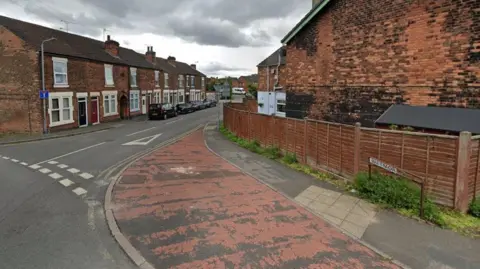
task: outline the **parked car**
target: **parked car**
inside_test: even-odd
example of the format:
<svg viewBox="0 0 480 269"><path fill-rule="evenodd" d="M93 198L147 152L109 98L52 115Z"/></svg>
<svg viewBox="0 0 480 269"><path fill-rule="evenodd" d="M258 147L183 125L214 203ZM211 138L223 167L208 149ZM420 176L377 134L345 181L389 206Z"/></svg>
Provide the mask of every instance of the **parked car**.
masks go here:
<svg viewBox="0 0 480 269"><path fill-rule="evenodd" d="M196 111L195 107L191 104L190 103L187 103L183 104L179 104L176 106L177 112L177 113L182 114L192 113L192 112Z"/></svg>
<svg viewBox="0 0 480 269"><path fill-rule="evenodd" d="M195 111L200 110L200 108L199 104L194 101L193 101L189 103Z"/></svg>
<svg viewBox="0 0 480 269"><path fill-rule="evenodd" d="M206 103L207 101L208 107L215 107L217 104L216 100L205 100Z"/></svg>
<svg viewBox="0 0 480 269"><path fill-rule="evenodd" d="M150 120L159 118L162 119L166 119L170 117L174 117L177 116L177 112L175 107L171 104L164 104L158 103L160 104L150 104L149 107L149 118Z"/></svg>
<svg viewBox="0 0 480 269"><path fill-rule="evenodd" d="M190 102L196 107L196 110L201 110L206 108L206 106L204 102L202 101L192 101L194 102Z"/></svg>

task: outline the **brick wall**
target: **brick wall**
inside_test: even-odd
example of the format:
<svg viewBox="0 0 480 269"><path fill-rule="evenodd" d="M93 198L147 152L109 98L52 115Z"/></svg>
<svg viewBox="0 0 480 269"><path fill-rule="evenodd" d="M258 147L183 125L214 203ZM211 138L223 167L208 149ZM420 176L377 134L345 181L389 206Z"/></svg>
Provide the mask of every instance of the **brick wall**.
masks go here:
<svg viewBox="0 0 480 269"><path fill-rule="evenodd" d="M480 96L476 93L480 88L480 38L480 13L477 0L455 1L446 0L430 1L374 1L362 0L356 1L334 0L287 45L287 56L286 81L288 90L295 93L311 95L314 100L308 107L309 117L348 123L360 121L369 126L391 103L406 103L414 105L432 105L480 108Z"/></svg>
<svg viewBox="0 0 480 269"><path fill-rule="evenodd" d="M223 113L224 125L231 131L243 138L258 141L265 146L275 146L286 152L295 153L299 162L321 170L327 170L351 179L359 172L368 170L368 158L373 157L415 175L419 178L427 180L426 189L428 195L438 203L450 207L454 207L464 211L475 193L480 195L480 170L479 147L480 136L465 140L460 137L374 129L321 121L274 117L231 108L225 103ZM461 164L460 156L464 154L468 155L466 162ZM467 141L465 150L458 146ZM469 186L464 188L459 186Z"/></svg>
<svg viewBox="0 0 480 269"><path fill-rule="evenodd" d="M270 67L268 77L267 79L267 67L258 67L258 90L261 91L270 91L272 90L275 83L275 74L272 74L272 69L276 69L276 66L272 66L274 67ZM279 68L279 86L285 86L286 84L286 80L287 76L286 71L286 66L282 64ZM269 84L268 82L269 79Z"/></svg>
<svg viewBox="0 0 480 269"><path fill-rule="evenodd" d="M43 117L41 111L41 105L39 99L39 88L40 88L38 55L34 49L28 46L18 37L0 25L0 133L38 133L42 132L42 128Z"/></svg>

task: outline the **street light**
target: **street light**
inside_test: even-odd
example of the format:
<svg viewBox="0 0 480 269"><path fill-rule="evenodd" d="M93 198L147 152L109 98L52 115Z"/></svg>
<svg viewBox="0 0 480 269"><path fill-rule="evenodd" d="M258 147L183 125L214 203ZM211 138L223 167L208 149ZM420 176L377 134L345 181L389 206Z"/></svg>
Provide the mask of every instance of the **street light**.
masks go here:
<svg viewBox="0 0 480 269"><path fill-rule="evenodd" d="M45 91L45 87L44 64L44 43L55 40L57 39L53 37L42 41L41 44L41 63L42 89L43 93ZM47 117L46 108L46 103L45 98L42 99L43 103L43 133L46 134L47 132L47 124L46 115Z"/></svg>

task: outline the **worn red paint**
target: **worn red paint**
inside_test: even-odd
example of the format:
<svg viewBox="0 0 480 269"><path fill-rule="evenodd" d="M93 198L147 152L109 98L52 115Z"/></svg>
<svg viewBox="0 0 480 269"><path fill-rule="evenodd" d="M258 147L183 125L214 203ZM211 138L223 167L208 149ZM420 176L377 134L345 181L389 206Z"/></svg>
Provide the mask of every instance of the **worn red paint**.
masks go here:
<svg viewBox="0 0 480 269"><path fill-rule="evenodd" d="M346 236L300 206L252 178L244 174L238 169L208 151L203 144L203 133L199 131L176 143L140 160L125 171L121 180L114 190L115 216L122 230L136 248L140 250L149 262L160 268L262 268L266 267L285 268L398 268L369 249Z"/></svg>

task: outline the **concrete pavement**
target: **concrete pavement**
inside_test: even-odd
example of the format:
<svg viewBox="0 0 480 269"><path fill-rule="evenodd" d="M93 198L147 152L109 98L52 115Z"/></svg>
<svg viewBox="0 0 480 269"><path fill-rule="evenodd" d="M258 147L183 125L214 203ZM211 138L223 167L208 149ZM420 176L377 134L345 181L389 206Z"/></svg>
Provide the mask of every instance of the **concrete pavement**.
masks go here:
<svg viewBox="0 0 480 269"><path fill-rule="evenodd" d="M219 107L201 111L162 121L121 121L112 129L82 135L11 145L0 145L0 268L135 268L112 237L106 224L103 209L104 194L110 179L105 171L109 170L123 160L157 146L163 142L209 121L216 121Z"/></svg>
<svg viewBox="0 0 480 269"><path fill-rule="evenodd" d="M112 208L120 229L143 255L148 262L158 268L341 268L399 268L395 264L355 241L285 196L281 195L209 151L204 144L203 132L199 131L176 143L161 149L139 160L124 171L121 178L114 189Z"/></svg>

